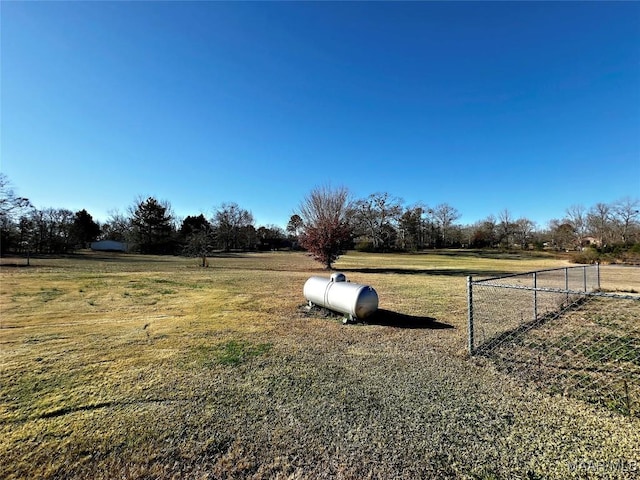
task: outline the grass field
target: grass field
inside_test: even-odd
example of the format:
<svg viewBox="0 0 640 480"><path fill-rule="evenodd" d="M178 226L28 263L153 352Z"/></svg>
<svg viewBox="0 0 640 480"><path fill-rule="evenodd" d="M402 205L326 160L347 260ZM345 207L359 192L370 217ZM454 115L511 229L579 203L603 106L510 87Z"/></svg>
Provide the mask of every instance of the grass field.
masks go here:
<svg viewBox="0 0 640 480"><path fill-rule="evenodd" d="M348 253L334 265L352 281L372 285L378 292L381 310L366 324L342 325L341 318L305 310L301 287L310 275L329 275L302 253L281 253L215 256L203 270L194 259L107 254L84 254L62 259L32 259L30 268L5 265L22 261L2 259L0 301L0 478L411 478L629 478L640 473L640 420L562 396L552 396L518 384L485 362L466 357L466 275L496 275L565 265L562 261L547 256L485 255L473 252L380 255ZM625 271L603 269L604 288L632 288Z"/></svg>

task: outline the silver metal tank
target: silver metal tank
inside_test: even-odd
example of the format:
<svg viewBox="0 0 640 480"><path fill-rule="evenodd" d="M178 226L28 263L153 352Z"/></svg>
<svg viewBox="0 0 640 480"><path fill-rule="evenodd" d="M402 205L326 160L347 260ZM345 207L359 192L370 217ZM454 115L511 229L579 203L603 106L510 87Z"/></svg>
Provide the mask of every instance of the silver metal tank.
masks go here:
<svg viewBox="0 0 640 480"><path fill-rule="evenodd" d="M313 276L306 281L303 290L304 295L310 305L316 305L348 315L351 320L363 319L368 317L378 309L378 294L371 286L347 282L343 273L335 273L329 278Z"/></svg>

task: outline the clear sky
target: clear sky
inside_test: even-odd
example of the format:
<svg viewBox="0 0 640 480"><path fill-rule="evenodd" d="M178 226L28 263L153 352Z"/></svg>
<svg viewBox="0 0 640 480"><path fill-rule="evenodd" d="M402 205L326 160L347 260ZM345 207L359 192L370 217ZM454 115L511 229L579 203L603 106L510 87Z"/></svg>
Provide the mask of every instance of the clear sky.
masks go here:
<svg viewBox="0 0 640 480"><path fill-rule="evenodd" d="M37 208L87 209L97 220L105 220L111 210L125 211L141 195L169 201L178 216L210 214L223 202L234 202L253 212L257 225L286 223L305 195L316 185L347 186L355 198L385 191L409 204L420 202L432 206L445 202L459 209L465 224L508 210L514 217L526 216L544 226L549 219L562 217L569 206L612 202L626 196L640 197L640 2L472 2L343 3L99 2L0 2L1 7L1 171L8 175L20 195L30 198Z"/></svg>

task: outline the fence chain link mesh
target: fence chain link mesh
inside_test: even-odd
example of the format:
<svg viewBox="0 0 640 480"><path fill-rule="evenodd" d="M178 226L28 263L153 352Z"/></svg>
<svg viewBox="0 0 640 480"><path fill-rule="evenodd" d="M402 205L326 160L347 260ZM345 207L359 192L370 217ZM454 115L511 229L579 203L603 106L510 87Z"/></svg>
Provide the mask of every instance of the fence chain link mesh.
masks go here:
<svg viewBox="0 0 640 480"><path fill-rule="evenodd" d="M469 311L469 349L471 354L488 358L500 369L526 383L533 384L551 393L558 393L601 405L624 414L640 417L640 294L600 293L600 271L598 265L539 271L481 280L468 279Z"/></svg>

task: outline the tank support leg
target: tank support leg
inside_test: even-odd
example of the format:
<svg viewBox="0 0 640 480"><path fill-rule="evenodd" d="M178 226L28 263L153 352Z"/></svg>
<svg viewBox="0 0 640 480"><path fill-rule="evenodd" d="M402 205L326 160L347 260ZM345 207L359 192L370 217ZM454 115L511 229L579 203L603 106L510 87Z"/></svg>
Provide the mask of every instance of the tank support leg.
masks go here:
<svg viewBox="0 0 640 480"><path fill-rule="evenodd" d="M343 324L354 323L358 322L357 321L357 318L352 315L348 315L350 316L344 318L343 320Z"/></svg>

